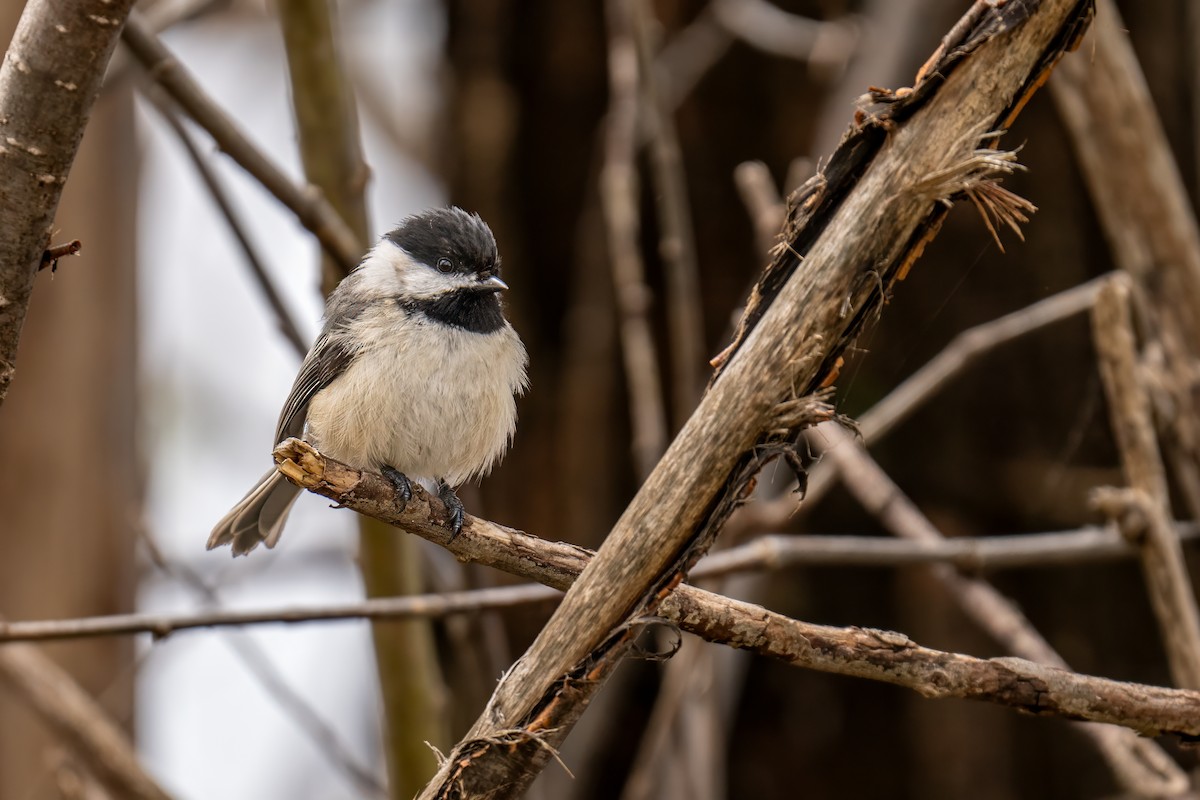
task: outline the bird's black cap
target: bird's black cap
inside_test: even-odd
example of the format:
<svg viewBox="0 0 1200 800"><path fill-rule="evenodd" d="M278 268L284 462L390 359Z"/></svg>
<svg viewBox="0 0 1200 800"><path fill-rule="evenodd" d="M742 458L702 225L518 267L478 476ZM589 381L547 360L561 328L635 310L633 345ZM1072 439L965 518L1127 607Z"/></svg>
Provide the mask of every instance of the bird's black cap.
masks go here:
<svg viewBox="0 0 1200 800"><path fill-rule="evenodd" d="M484 277L498 274L500 263L494 236L487 224L477 214L469 213L457 207L448 207L421 212L405 219L385 237L421 263L436 269L440 259L448 259L454 272L465 274L478 274Z"/></svg>

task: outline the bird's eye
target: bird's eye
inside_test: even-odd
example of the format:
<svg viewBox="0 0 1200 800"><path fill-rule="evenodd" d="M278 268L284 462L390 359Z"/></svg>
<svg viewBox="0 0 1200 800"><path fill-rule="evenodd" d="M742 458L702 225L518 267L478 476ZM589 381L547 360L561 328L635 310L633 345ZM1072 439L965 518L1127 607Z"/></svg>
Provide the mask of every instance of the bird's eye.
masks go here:
<svg viewBox="0 0 1200 800"><path fill-rule="evenodd" d="M452 271L453 265L451 261L447 258L440 258L437 263L438 270L442 273L448 273Z"/></svg>

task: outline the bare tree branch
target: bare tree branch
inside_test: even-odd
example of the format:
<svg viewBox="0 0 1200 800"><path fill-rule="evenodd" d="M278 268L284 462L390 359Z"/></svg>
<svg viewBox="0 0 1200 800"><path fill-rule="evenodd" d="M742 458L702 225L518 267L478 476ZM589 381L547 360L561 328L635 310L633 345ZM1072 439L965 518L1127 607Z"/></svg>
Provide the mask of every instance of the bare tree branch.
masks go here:
<svg viewBox="0 0 1200 800"><path fill-rule="evenodd" d="M18 344L35 276L48 246L55 212L113 49L132 4L132 0L83 0L67 5L43 0L28 1L0 69L0 186L0 216L4 221L4 234L0 238L0 405L4 400L14 375Z"/></svg>
<svg viewBox="0 0 1200 800"><path fill-rule="evenodd" d="M971 573L1058 566L1131 559L1139 553L1115 528L1088 527L1073 531L970 537L917 542L872 536L770 535L759 537L743 545L710 554L689 573L691 579L707 578L753 570L776 570L799 566L905 566L943 563ZM1182 539L1193 544L1200 541L1200 523L1176 523Z"/></svg>
<svg viewBox="0 0 1200 800"><path fill-rule="evenodd" d="M928 696L951 696L984 699L1030 711L1127 725L1143 732L1175 732L1187 736L1200 735L1200 693L1135 685L1081 676L1056 668L1047 672L1020 659L981 660L917 647L901 634L850 628L834 628L799 622L750 604L723 597L683 584L665 598L657 616L707 640L749 650L807 668L886 681L914 689ZM562 542L548 541L474 517L467 517L460 535L451 540L444 523L446 511L440 501L415 486L413 499L404 507L390 482L378 474L357 470L325 457L303 442L292 438L275 450L280 471L296 484L358 512L373 516L446 548L459 559L489 565L563 590L572 585L592 556L588 551ZM477 600L503 590L480 590L444 598L476 607ZM944 694L936 677L939 666L949 664L956 677ZM391 610L415 611L418 598L396 598ZM1028 678L1051 694L1037 700L1023 687ZM969 676L997 681L971 688ZM329 609L329 619L352 609ZM804 643L819 640L824 643L812 648ZM438 600L438 609L450 610Z"/></svg>
<svg viewBox="0 0 1200 800"><path fill-rule="evenodd" d="M858 20L850 16L831 21L815 20L786 12L766 0L713 0L711 6L715 17L722 27L750 45L773 55L803 60L824 73L836 75L845 67L847 61L856 53L861 37Z"/></svg>
<svg viewBox="0 0 1200 800"><path fill-rule="evenodd" d="M926 697L984 700L1035 714L1115 724L1128 728L1126 734L1158 735L1170 731L1192 739L1200 734L1200 692L1136 685L1085 676L1019 658L980 659L921 647L902 634L863 628L832 628L771 616L763 610L757 624L739 620L727 629L710 617L693 631L710 640L722 639L722 631L737 640L755 642L754 651L799 666L890 683L915 690ZM1091 726L1081 726L1082 731L1097 730Z"/></svg>
<svg viewBox="0 0 1200 800"><path fill-rule="evenodd" d="M960 332L945 348L861 416L856 423L864 443L873 444L893 430L978 360L1003 345L1090 309L1101 286L1113 276L1107 275L1053 295L1009 314ZM739 513L739 524L760 530L784 527L797 509L796 497L786 492L770 501L744 507ZM823 460L810 467L803 510L810 509L838 484L841 466L837 460Z"/></svg>
<svg viewBox="0 0 1200 800"><path fill-rule="evenodd" d="M291 624L354 619L391 620L421 617L434 618L555 600L561 596L561 591L550 587L532 584L476 590L370 599L358 602L282 609L248 610L219 609L183 614L131 614L32 622L0 621L0 642L39 641L147 633L159 640L180 631L202 628L264 624Z"/></svg>
<svg viewBox="0 0 1200 800"><path fill-rule="evenodd" d="M0 238L0 404L4 400L14 375L17 349L35 275L50 244L51 225L107 65L132 4L131 0L82 0L70 3L28 0L0 69L0 186L0 216L4 221L4 234ZM100 781L117 796L164 799L167 794L144 772L127 737L68 674L31 646L20 645L0 651L0 678L66 742Z"/></svg>

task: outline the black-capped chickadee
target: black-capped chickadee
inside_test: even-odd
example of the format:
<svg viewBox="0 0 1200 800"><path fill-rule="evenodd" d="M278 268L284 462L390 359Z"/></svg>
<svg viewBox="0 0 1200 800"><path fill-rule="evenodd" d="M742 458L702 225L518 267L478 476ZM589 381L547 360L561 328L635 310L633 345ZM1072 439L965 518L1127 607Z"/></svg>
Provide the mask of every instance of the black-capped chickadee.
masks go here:
<svg viewBox="0 0 1200 800"><path fill-rule="evenodd" d="M516 425L515 397L527 389L526 349L504 316L498 293L508 287L499 277L500 261L493 233L479 216L454 207L424 212L408 218L382 239L328 297L322 332L306 357L282 411L274 438L277 443L289 437L302 437L327 456L359 468L379 470L393 482L405 500L411 496L410 478L439 496L451 512L453 534L461 528L464 509L453 488L470 478L486 474L508 447ZM250 552L261 542L274 547L299 490L273 468L214 528L207 543L209 549L231 543L234 556Z"/></svg>

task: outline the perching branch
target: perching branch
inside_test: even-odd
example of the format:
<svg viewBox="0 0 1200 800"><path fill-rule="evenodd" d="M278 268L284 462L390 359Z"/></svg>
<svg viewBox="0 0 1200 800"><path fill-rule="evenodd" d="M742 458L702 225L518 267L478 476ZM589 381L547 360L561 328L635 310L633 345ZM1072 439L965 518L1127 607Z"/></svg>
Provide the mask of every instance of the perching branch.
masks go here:
<svg viewBox="0 0 1200 800"><path fill-rule="evenodd" d="M922 648L900 634L854 628L835 628L799 622L751 604L722 597L685 584L676 588L657 609L660 618L707 640L762 654L805 668L884 681L914 689L926 696L980 699L1039 713L1125 725L1150 736L1169 732L1200 737L1200 693L1135 685L1084 676L1015 659L984 660ZM368 514L449 549L460 560L484 564L561 589L571 586L587 564L592 554L573 545L545 540L468 515L460 535L450 542L442 503L415 486L413 499L402 509L393 485L377 473L360 471L323 456L306 443L293 439L283 442L275 452L278 469L294 483L362 514ZM434 602L439 610L450 611L460 602L476 607L478 599L501 596L505 589L450 595ZM413 612L421 608L423 598L398 599L371 603L372 613L383 610ZM348 609L330 608L327 618L341 618Z"/></svg>

